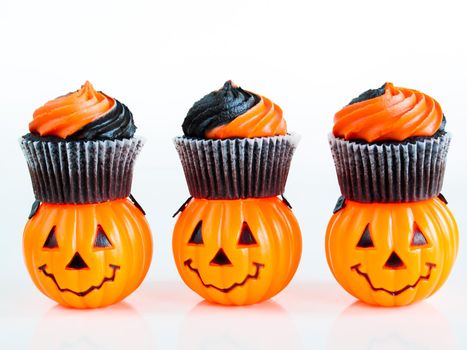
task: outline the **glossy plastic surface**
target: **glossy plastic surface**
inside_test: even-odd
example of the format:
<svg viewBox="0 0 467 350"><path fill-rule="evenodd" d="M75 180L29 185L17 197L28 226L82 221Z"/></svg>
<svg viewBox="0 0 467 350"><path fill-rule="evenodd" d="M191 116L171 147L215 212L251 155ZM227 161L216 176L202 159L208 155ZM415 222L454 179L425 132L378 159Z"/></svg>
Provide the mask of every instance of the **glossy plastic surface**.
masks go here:
<svg viewBox="0 0 467 350"><path fill-rule="evenodd" d="M442 286L449 274L456 257L458 246L458 229L454 218L445 203L438 198L423 201L397 204L389 203L365 204L346 200L345 207L333 215L328 225L326 239L326 251L328 263L336 279L350 294L369 304L388 306L406 305L428 297Z"/></svg>
<svg viewBox="0 0 467 350"><path fill-rule="evenodd" d="M270 298L285 288L293 276L299 264L302 246L300 228L291 210L277 197L258 199L221 200L193 199L180 215L174 229L173 242L173 249L176 265L181 276L188 286L208 301L228 305L243 305L256 303Z"/></svg>
<svg viewBox="0 0 467 350"><path fill-rule="evenodd" d="M152 237L147 221L141 211L130 200L122 199L103 203L74 205L41 204L34 216L27 222L23 237L23 249L26 266L35 284L44 294L63 305L76 308L92 308L105 306L120 301L135 290L143 280L149 268L152 255Z"/></svg>

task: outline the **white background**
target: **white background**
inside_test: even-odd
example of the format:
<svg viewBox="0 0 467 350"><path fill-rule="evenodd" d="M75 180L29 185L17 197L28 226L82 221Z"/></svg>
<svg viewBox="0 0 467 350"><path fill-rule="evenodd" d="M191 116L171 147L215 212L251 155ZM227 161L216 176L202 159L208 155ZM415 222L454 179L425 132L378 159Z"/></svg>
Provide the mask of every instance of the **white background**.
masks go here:
<svg viewBox="0 0 467 350"><path fill-rule="evenodd" d="M467 222L465 210L467 149L465 104L467 74L466 11L462 1L251 1L25 1L1 0L0 5L0 50L1 162L0 213L1 231L0 276L0 348L127 348L206 349L338 348L344 345L363 348L436 348L467 347L466 327L467 257L462 243ZM387 80L399 86L415 88L435 97L441 104L453 136L443 191L458 221L462 245L452 275L437 295L410 308L386 309L364 307L342 291L328 270L323 249L326 225L339 193L327 139L335 112L364 90L381 86ZM48 100L79 88L87 78L97 88L125 103L133 111L139 134L148 139L135 168L133 194L144 207L155 238L154 262L142 287L123 303L101 311L72 311L58 307L39 293L32 284L22 263L21 234L33 199L27 168L17 140L26 132L34 110ZM301 225L304 245L301 265L291 286L272 301L248 308L223 308L206 305L180 281L171 256L172 214L189 195L172 138L181 133L181 123L191 105L205 94L220 87L229 78L244 88L267 96L282 107L290 131L301 133L302 139L292 165L286 194Z"/></svg>

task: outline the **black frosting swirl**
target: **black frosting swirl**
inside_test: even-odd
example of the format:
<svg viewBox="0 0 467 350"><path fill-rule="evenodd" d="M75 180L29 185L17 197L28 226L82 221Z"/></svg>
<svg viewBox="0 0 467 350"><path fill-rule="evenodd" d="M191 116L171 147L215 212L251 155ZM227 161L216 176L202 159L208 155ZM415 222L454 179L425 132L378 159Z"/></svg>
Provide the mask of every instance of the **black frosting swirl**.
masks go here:
<svg viewBox="0 0 467 350"><path fill-rule="evenodd" d="M53 136L41 136L35 133L30 133L24 136L27 140L60 141L75 141L98 140L109 140L131 138L134 136L136 129L132 114L128 107L117 100L115 100L115 105L107 112L102 116L83 127L74 133L68 136L64 139Z"/></svg>
<svg viewBox="0 0 467 350"><path fill-rule="evenodd" d="M368 100L384 95L386 86L385 82L380 88L372 89L370 89L362 93L357 97L353 98L348 105L350 105L367 100Z"/></svg>
<svg viewBox="0 0 467 350"><path fill-rule="evenodd" d="M192 106L183 122L182 127L185 136L201 138L205 136L206 132L218 126L227 124L240 115L244 113L257 104L260 100L259 96L250 92L246 91L239 87L233 85L231 81L227 81L224 85L222 89L211 92L198 101Z"/></svg>
<svg viewBox="0 0 467 350"><path fill-rule="evenodd" d="M117 100L115 100L115 105L104 115L83 127L66 138L70 140L78 140L115 139L132 138L136 130L132 114L128 107Z"/></svg>

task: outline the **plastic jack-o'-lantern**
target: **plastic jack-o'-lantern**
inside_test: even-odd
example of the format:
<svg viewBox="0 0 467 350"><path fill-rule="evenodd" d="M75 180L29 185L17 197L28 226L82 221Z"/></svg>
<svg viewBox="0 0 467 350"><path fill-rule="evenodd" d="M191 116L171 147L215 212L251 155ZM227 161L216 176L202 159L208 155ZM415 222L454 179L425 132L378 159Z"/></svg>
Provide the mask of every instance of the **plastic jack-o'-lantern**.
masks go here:
<svg viewBox="0 0 467 350"><path fill-rule="evenodd" d="M389 203L367 204L346 200L344 208L336 212L329 223L326 240L326 251L329 265L335 277L347 291L361 300L371 304L388 306L408 304L426 298L439 289L448 276L456 256L458 241L458 232L455 220L444 202L439 197L422 201L406 203Z"/></svg>
<svg viewBox="0 0 467 350"><path fill-rule="evenodd" d="M180 216L174 229L173 244L175 261L180 274L187 285L207 300L218 303L239 305L250 304L265 300L275 295L289 283L298 265L301 251L301 239L299 226L291 211L283 201L276 197L251 199L223 200L192 199Z"/></svg>
<svg viewBox="0 0 467 350"><path fill-rule="evenodd" d="M24 254L27 267L35 284L43 293L61 304L79 308L98 307L112 304L124 298L139 286L145 276L151 262L151 236L147 222L142 212L128 198L93 204L41 204L34 216L29 220L24 231Z"/></svg>
<svg viewBox="0 0 467 350"><path fill-rule="evenodd" d="M152 240L150 230L143 210L130 194L134 163L144 141L134 136L135 128L132 115L128 108L117 100L95 90L87 81L80 90L60 97L47 103L35 111L33 120L29 125L30 133L22 137L21 146L26 158L36 199L24 231L23 248L26 265L35 284L44 294L63 305L78 308L92 308L105 306L120 301L138 287L148 271L152 254Z"/></svg>
<svg viewBox="0 0 467 350"><path fill-rule="evenodd" d="M367 91L356 98L335 115L333 133L329 139L342 195L337 204L327 229L326 248L328 264L337 281L350 293L366 303L385 306L400 306L424 299L438 290L448 277L456 257L458 246L458 228L445 199L440 193L442 187L450 136L444 129L446 121L439 105L434 99L415 90L394 87L390 82L380 88Z"/></svg>

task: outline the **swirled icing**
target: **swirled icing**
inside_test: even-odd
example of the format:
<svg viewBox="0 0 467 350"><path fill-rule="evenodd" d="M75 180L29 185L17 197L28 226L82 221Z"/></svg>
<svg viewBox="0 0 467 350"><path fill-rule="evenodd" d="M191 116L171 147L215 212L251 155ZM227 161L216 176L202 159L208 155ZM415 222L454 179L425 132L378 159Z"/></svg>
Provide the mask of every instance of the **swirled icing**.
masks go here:
<svg viewBox="0 0 467 350"><path fill-rule="evenodd" d="M43 137L54 137L73 140L129 138L134 135L136 128L134 123L132 114L125 105L101 92L96 91L88 80L79 90L57 98L48 102L34 112L33 119L28 126L31 133Z"/></svg>
<svg viewBox="0 0 467 350"><path fill-rule="evenodd" d="M194 104L188 113L182 126L186 136L215 139L264 137L268 136L283 135L287 133L286 123L283 117L281 108L265 97L260 96L233 85L231 81L227 81L221 89L210 93Z"/></svg>
<svg viewBox="0 0 467 350"><path fill-rule="evenodd" d="M368 142L387 141L402 141L412 137L426 137L433 136L441 127L443 123L443 114L439 103L431 97L416 90L396 87L391 83L386 83L383 87L365 92L335 114L333 132L335 136L350 140L360 139Z"/></svg>

